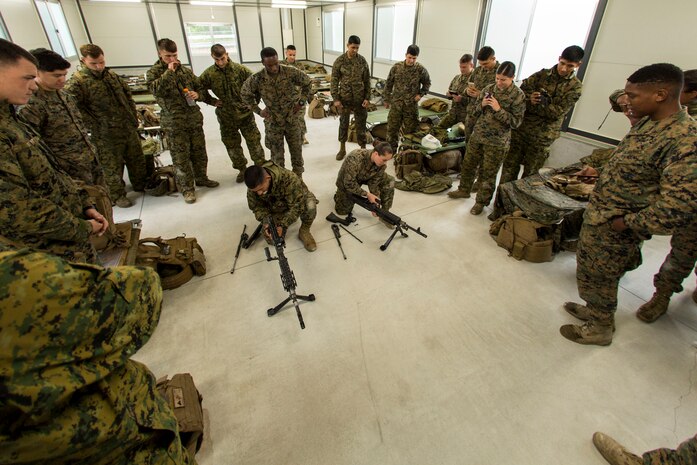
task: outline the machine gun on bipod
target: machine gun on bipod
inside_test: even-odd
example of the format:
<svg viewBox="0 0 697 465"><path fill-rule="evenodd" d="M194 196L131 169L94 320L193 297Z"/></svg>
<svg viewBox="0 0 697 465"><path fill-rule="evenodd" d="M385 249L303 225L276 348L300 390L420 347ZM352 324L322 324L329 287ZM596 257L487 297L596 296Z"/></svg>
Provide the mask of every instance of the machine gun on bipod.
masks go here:
<svg viewBox="0 0 697 465"><path fill-rule="evenodd" d="M398 216L388 211L381 208L379 204L371 203L368 199L355 194L351 193L352 200L358 205L374 214L382 220L395 228L392 233L384 244L380 246L380 250L385 251L389 246L391 242L397 233L400 233L402 237L409 237L405 230L410 230L427 239L427 234L421 232L420 227L414 228L406 223Z"/></svg>
<svg viewBox="0 0 697 465"><path fill-rule="evenodd" d="M283 235L279 235L273 218L269 216L267 222L273 245L276 251L276 258L271 256L268 246L264 249L268 261L278 260L281 271L281 279L284 290L290 295L276 306L267 310L267 315L270 317L274 315L279 311L291 300L294 305L301 329L305 328L302 314L299 307L299 300L310 301L315 301L315 294L303 295L297 295L296 292L297 283L287 259L284 254L285 242Z"/></svg>

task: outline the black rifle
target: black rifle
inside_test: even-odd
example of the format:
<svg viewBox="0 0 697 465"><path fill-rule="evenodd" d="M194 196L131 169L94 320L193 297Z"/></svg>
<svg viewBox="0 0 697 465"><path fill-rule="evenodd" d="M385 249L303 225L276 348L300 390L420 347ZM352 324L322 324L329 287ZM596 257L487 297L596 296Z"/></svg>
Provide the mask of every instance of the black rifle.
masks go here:
<svg viewBox="0 0 697 465"><path fill-rule="evenodd" d="M238 244L232 269L231 269L230 273L233 274L235 270L236 264L242 247L244 243L248 240L248 236L246 233L246 224L245 224Z"/></svg>
<svg viewBox="0 0 697 465"><path fill-rule="evenodd" d="M331 224L331 228L333 232L344 259L345 260L347 259L340 241L340 234L339 227L335 224Z"/></svg>
<svg viewBox="0 0 697 465"><path fill-rule="evenodd" d="M326 220L333 223L337 223L341 224L345 226L349 226L351 223L356 221L356 218L353 217L351 213L349 213L347 217L344 219L341 218L332 212L327 215Z"/></svg>
<svg viewBox="0 0 697 465"><path fill-rule="evenodd" d="M291 300L294 306L302 330L305 326L299 306L298 300L311 301L315 301L315 295L311 294L306 296L296 294L296 288L297 284L293 272L290 268L288 261L283 252L285 245L285 241L283 237L279 235L273 218L269 215L268 220L268 227L272 239L272 243L275 248L277 256L271 258L269 248L265 246L265 253L268 261L278 260L281 271L281 280L285 291L289 293L288 297L275 307L267 310L267 315L270 317L274 315L279 311Z"/></svg>
<svg viewBox="0 0 697 465"><path fill-rule="evenodd" d="M262 229L262 225L260 222L257 227L253 232L246 240L243 246L244 249L247 249L257 240L261 233Z"/></svg>
<svg viewBox="0 0 697 465"><path fill-rule="evenodd" d="M400 217L386 210L381 209L379 205L370 202L367 198L351 193L351 197L354 202L365 209L376 214L381 219L395 227L393 232L384 244L380 246L380 250L385 251L388 247L395 236L399 232L402 237L409 237L405 230L410 230L427 239L427 235L420 231L420 227L415 229L402 220Z"/></svg>

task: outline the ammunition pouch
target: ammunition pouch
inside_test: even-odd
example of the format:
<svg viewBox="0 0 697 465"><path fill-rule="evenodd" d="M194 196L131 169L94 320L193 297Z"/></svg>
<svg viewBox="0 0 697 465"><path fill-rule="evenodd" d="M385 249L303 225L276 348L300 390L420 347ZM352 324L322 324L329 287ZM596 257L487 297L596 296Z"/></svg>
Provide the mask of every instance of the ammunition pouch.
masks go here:
<svg viewBox="0 0 697 465"><path fill-rule="evenodd" d="M315 95L310 103L308 107L307 113L310 118L319 119L326 117L325 104L326 103L324 99L316 95Z"/></svg>
<svg viewBox="0 0 697 465"><path fill-rule="evenodd" d="M139 244L136 264L140 266L147 266L155 269L160 277L163 289L172 289L180 286L192 279L194 275L201 276L206 274L206 263L203 251L196 239L192 237L179 236L171 239L163 239L159 237L140 239Z"/></svg>
<svg viewBox="0 0 697 465"><path fill-rule="evenodd" d="M536 263L547 262L553 259L554 238L555 230L554 226L542 224L522 216L522 212L518 211L510 215L505 215L495 221L490 227L490 231L499 246L509 251L511 256L517 259Z"/></svg>
<svg viewBox="0 0 697 465"><path fill-rule="evenodd" d="M155 167L153 175L144 190L146 194L154 196L161 196L177 192L178 188L176 182L175 169L173 165L169 165L167 166L161 166Z"/></svg>
<svg viewBox="0 0 697 465"><path fill-rule="evenodd" d="M394 162L396 177L399 179L404 179L404 176L413 171L422 171L423 167L423 154L420 150L410 149L401 150L406 146L402 146L394 158Z"/></svg>
<svg viewBox="0 0 697 465"><path fill-rule="evenodd" d="M192 459L200 448L202 443L204 430L204 423L202 405L202 397L196 387L190 374L175 374L170 380L165 376L157 380L156 387L169 405L177 419L178 427L182 445L187 449Z"/></svg>

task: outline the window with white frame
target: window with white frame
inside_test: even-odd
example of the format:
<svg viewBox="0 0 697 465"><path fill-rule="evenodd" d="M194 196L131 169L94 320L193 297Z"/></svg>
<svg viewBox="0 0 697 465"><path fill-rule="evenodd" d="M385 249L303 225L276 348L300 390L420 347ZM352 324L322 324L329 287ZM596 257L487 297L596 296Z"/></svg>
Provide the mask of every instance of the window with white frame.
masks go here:
<svg viewBox="0 0 697 465"><path fill-rule="evenodd" d="M3 18L0 12L0 38L7 40L11 40L10 36Z"/></svg>
<svg viewBox="0 0 697 465"><path fill-rule="evenodd" d="M342 53L344 49L343 38L343 22L344 16L343 8L322 12L323 22L323 47L325 51Z"/></svg>
<svg viewBox="0 0 697 465"><path fill-rule="evenodd" d="M404 1L391 4L379 5L376 8L376 24L375 59L393 62L403 60L407 47L413 43L414 27L416 11L416 1Z"/></svg>
<svg viewBox="0 0 697 465"><path fill-rule="evenodd" d="M50 44L53 50L66 58L77 56L76 48L61 5L57 1L43 0L34 0Z"/></svg>

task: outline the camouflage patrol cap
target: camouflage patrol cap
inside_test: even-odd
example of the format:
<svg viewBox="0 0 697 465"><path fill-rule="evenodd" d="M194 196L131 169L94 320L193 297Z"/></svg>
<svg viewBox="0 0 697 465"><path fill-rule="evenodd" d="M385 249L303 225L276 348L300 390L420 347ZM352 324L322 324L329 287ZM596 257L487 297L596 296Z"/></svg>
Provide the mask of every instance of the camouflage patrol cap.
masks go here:
<svg viewBox="0 0 697 465"><path fill-rule="evenodd" d="M626 95L624 89L618 89L616 90L610 94L609 99L611 106L612 110L616 112L621 112L623 111L618 102L618 100L622 95Z"/></svg>

